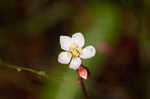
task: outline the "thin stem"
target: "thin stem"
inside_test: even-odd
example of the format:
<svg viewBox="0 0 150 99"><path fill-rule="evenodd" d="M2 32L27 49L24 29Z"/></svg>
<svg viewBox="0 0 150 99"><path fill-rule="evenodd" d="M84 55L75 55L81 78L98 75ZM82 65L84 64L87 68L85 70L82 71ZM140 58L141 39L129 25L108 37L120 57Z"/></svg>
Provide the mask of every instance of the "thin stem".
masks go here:
<svg viewBox="0 0 150 99"><path fill-rule="evenodd" d="M47 77L49 76L43 71L39 71L34 69L29 68L16 65L13 65L5 63L0 60L0 66L8 67L9 68L14 69L18 71L23 71L21 70L31 72L36 74L40 76Z"/></svg>
<svg viewBox="0 0 150 99"><path fill-rule="evenodd" d="M80 81L80 85L81 85L84 96L84 99L88 99L87 92L85 86L85 85L82 78L80 77L79 76Z"/></svg>
<svg viewBox="0 0 150 99"><path fill-rule="evenodd" d="M80 77L78 73L77 72L78 76L78 80L81 86L84 97L84 99L88 99L88 97L85 85L82 78Z"/></svg>

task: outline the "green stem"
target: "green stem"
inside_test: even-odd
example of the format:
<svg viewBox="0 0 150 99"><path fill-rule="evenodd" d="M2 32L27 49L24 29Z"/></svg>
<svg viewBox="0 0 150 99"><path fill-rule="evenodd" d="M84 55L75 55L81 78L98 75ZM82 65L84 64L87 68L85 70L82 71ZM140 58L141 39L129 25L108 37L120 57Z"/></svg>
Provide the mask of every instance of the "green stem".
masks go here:
<svg viewBox="0 0 150 99"><path fill-rule="evenodd" d="M2 62L0 59L0 66L8 67L9 68L14 69L18 71L26 71L34 73L40 76L42 76L48 78L48 76L44 71L40 71L33 69L29 68L16 65L6 64L8 63Z"/></svg>

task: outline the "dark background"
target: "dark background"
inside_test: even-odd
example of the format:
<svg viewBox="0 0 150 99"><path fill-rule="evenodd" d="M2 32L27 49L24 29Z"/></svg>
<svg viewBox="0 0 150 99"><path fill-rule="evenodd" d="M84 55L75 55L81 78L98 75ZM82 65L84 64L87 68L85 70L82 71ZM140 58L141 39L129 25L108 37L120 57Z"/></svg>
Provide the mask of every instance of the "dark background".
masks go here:
<svg viewBox="0 0 150 99"><path fill-rule="evenodd" d="M90 78L84 81L86 85L89 99L149 99L150 97L150 33L149 25L150 19L150 0L0 0L0 58L2 61L11 65L17 65L43 71L49 75L49 79L27 71L19 71L7 67L0 63L0 99L83 99L82 91L77 80L78 79L76 71L69 69L67 65L62 65L57 62L57 57L61 50L59 40L60 35L66 35L70 36L74 33L81 32L85 35L86 45L92 45L96 47L97 52L95 57L87 60L83 60L84 64L89 70L91 74Z"/></svg>

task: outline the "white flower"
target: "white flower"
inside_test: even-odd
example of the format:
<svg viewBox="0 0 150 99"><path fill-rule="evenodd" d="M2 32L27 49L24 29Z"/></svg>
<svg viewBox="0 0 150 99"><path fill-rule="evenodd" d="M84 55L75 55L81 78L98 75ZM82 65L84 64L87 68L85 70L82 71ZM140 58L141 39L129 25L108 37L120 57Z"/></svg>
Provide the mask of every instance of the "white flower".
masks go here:
<svg viewBox="0 0 150 99"><path fill-rule="evenodd" d="M61 52L58 57L58 62L62 64L68 64L70 63L69 67L72 69L76 70L79 69L80 66L82 62L81 58L82 59L88 59L94 56L95 56L96 52L95 48L92 46L91 45L84 48L83 48L85 41L84 37L82 33L76 33L72 35L72 38L68 36L60 36L60 44L62 49L66 51Z"/></svg>

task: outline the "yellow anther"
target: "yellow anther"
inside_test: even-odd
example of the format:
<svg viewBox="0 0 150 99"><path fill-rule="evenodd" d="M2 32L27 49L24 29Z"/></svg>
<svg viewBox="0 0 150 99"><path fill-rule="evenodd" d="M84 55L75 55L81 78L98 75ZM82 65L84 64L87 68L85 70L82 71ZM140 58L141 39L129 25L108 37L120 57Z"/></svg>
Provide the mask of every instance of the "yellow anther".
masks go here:
<svg viewBox="0 0 150 99"><path fill-rule="evenodd" d="M78 47L78 48L79 53L82 49L81 47Z"/></svg>
<svg viewBox="0 0 150 99"><path fill-rule="evenodd" d="M77 45L73 44L71 45L71 49L73 49L77 47L75 46Z"/></svg>
<svg viewBox="0 0 150 99"><path fill-rule="evenodd" d="M72 52L73 56L79 56L79 53L75 48Z"/></svg>
<svg viewBox="0 0 150 99"><path fill-rule="evenodd" d="M71 55L67 54L70 56L77 56L75 57L79 56L80 52L82 48L79 47L78 49L75 44L72 44L70 50L71 51L70 54Z"/></svg>
<svg viewBox="0 0 150 99"><path fill-rule="evenodd" d="M72 57L72 52L71 54L69 51L68 56Z"/></svg>
<svg viewBox="0 0 150 99"><path fill-rule="evenodd" d="M72 52L74 49L71 48L70 51Z"/></svg>

